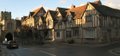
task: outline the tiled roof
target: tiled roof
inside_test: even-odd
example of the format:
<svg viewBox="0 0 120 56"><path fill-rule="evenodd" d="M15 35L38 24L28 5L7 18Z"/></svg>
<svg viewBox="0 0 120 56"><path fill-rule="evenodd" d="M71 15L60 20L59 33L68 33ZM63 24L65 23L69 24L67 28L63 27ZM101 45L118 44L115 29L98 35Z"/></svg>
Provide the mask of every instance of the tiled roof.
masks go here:
<svg viewBox="0 0 120 56"><path fill-rule="evenodd" d="M31 12L30 11L29 16L31 16L36 12Z"/></svg>
<svg viewBox="0 0 120 56"><path fill-rule="evenodd" d="M68 11L65 12L67 12L66 16L71 15L72 15L73 19L75 17L75 13L70 11L69 9Z"/></svg>
<svg viewBox="0 0 120 56"><path fill-rule="evenodd" d="M65 18L67 13L66 10L68 10L68 8L64 8L58 7L57 8L62 16L64 18Z"/></svg>
<svg viewBox="0 0 120 56"><path fill-rule="evenodd" d="M49 14L50 13L52 18L54 19L52 20L56 20L56 16L57 12L55 11L49 10Z"/></svg>
<svg viewBox="0 0 120 56"><path fill-rule="evenodd" d="M94 6L97 11L103 15L107 16L120 17L120 10L111 8L107 6L103 5L93 4L95 3L89 3L92 4Z"/></svg>
<svg viewBox="0 0 120 56"><path fill-rule="evenodd" d="M41 8L38 8L32 11L33 12L35 13L31 16L35 16L40 10L44 10L42 11L46 12L44 8L43 7L39 7Z"/></svg>
<svg viewBox="0 0 120 56"><path fill-rule="evenodd" d="M88 4L84 4L86 5L78 6L80 7L70 8L69 12L70 10L74 16L74 20L75 19L81 18L82 15L86 9L86 8ZM92 3L101 5L101 1L94 1L96 2L92 2ZM73 13L74 11L74 15Z"/></svg>
<svg viewBox="0 0 120 56"><path fill-rule="evenodd" d="M21 19L22 21L26 20L28 16L23 16Z"/></svg>
<svg viewBox="0 0 120 56"><path fill-rule="evenodd" d="M82 18L81 17L81 16L86 9L87 4L85 5L73 8L70 9L71 12L74 12L75 16L74 19Z"/></svg>
<svg viewBox="0 0 120 56"><path fill-rule="evenodd" d="M45 15L46 16L47 16L49 12L53 20L54 24L54 26L55 26L57 22L56 15L57 15L57 11L50 10L49 9Z"/></svg>

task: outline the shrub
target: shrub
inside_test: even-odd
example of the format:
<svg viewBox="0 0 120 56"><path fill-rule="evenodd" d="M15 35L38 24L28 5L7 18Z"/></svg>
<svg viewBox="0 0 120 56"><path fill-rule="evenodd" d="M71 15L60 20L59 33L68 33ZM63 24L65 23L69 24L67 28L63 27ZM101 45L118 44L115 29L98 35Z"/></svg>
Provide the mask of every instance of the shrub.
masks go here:
<svg viewBox="0 0 120 56"><path fill-rule="evenodd" d="M52 38L46 38L46 40L52 40Z"/></svg>
<svg viewBox="0 0 120 56"><path fill-rule="evenodd" d="M70 44L72 44L76 42L72 39L70 39L66 41Z"/></svg>

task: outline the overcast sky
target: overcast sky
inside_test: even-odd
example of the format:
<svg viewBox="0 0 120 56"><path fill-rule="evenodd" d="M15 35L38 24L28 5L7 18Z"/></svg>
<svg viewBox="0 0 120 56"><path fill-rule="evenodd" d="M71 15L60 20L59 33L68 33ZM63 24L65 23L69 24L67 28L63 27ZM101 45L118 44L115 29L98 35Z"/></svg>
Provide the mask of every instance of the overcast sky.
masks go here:
<svg viewBox="0 0 120 56"><path fill-rule="evenodd" d="M28 15L30 11L34 10L34 9L39 7L44 6L46 10L49 9L55 9L57 7L69 7L73 4L77 6L79 6L87 3L88 2L92 2L96 0L0 0L0 11L6 11L4 10L9 11L13 12L12 13L12 18L20 17ZM118 0L101 0L103 4L108 6L111 7L118 9L120 9L120 1Z"/></svg>

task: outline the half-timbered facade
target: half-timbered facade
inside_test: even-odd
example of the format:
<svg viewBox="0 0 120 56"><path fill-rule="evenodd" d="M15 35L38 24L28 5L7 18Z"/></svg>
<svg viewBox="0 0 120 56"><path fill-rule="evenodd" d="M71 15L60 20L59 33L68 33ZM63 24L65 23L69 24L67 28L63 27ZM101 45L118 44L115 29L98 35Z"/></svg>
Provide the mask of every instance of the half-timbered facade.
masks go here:
<svg viewBox="0 0 120 56"><path fill-rule="evenodd" d="M53 41L65 41L69 39L73 39L77 42L78 41L88 40L92 40L93 42L97 42L112 41L114 39L120 39L120 35L117 33L120 33L119 26L120 28L120 18L119 20L120 16L119 17L120 13L120 10L111 8L107 6L103 5L102 4L100 0L98 0L94 2L88 2L87 4L80 6L77 7L73 5L72 4L71 8L66 8L56 7L58 8L54 11L52 10L48 10L46 13L43 7L40 8L32 12L30 12L29 16L25 18L22 24L24 24L28 26L33 27L37 29L42 30L46 30L46 32L44 31L44 35L43 33L45 39L49 39Z"/></svg>
<svg viewBox="0 0 120 56"><path fill-rule="evenodd" d="M119 29L119 25L120 19L119 20L120 16L119 18L120 12L120 10L114 9L101 4L100 2L99 4L93 3L88 3L85 11L82 17L84 20L85 18L85 24L82 24L83 32L82 31L83 35L83 38L87 38L97 40L95 41L101 42L108 41L106 42L111 41L114 39L119 39L120 37L118 37L119 35L118 36L119 31L118 27Z"/></svg>
<svg viewBox="0 0 120 56"><path fill-rule="evenodd" d="M23 27L25 25L29 27L39 28L38 27L38 23L36 22L40 22L41 18L40 20L41 16L42 16L46 13L45 9L43 7L39 7L41 8L38 8L29 13L30 14L26 17L25 18L22 22Z"/></svg>
<svg viewBox="0 0 120 56"><path fill-rule="evenodd" d="M46 33L48 33L46 38L49 39L51 39L53 42L55 40L54 33L54 27L57 20L56 19L56 14L57 12L56 11L48 10L46 14L46 20L45 18L46 24L46 30L48 30L48 32Z"/></svg>
<svg viewBox="0 0 120 56"><path fill-rule="evenodd" d="M66 25L65 26L66 18L66 17L67 12L65 11L69 9L65 8L57 7L56 10L57 11L56 16L56 20L54 29L55 39L59 41L63 40L67 37L65 36L66 34L65 31L66 33L65 29Z"/></svg>

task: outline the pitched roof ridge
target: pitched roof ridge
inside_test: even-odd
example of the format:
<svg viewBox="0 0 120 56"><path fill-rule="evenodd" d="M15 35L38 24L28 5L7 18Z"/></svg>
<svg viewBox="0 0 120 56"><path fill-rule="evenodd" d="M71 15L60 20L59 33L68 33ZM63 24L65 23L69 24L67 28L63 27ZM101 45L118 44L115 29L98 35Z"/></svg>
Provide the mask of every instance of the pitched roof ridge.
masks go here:
<svg viewBox="0 0 120 56"><path fill-rule="evenodd" d="M86 9L88 3L80 6L74 7L76 8L71 8L70 11L73 12L74 12L75 16L74 18L77 19L77 18L81 18L81 16L84 12Z"/></svg>
<svg viewBox="0 0 120 56"><path fill-rule="evenodd" d="M104 5L100 5L92 3L89 4L100 6L103 6L107 8L109 8L115 10L119 10L120 12L120 9L112 8L108 6Z"/></svg>
<svg viewBox="0 0 120 56"><path fill-rule="evenodd" d="M102 2L99 0L97 0L93 2L87 2L89 3L93 3L98 5L102 5Z"/></svg>
<svg viewBox="0 0 120 56"><path fill-rule="evenodd" d="M68 9L70 8L58 7L56 8L64 9Z"/></svg>
<svg viewBox="0 0 120 56"><path fill-rule="evenodd" d="M67 16L66 15L66 10L69 10L69 8L57 7L57 8L62 16L63 17Z"/></svg>
<svg viewBox="0 0 120 56"><path fill-rule="evenodd" d="M94 6L95 9L103 15L107 16L120 17L119 14L120 16L120 10L116 9L103 5L98 5L93 3L89 3L93 6Z"/></svg>
<svg viewBox="0 0 120 56"><path fill-rule="evenodd" d="M55 12L55 10L47 10L50 11Z"/></svg>
<svg viewBox="0 0 120 56"><path fill-rule="evenodd" d="M39 7L33 10L32 12L36 12L35 11L40 9L44 7L42 6L40 7Z"/></svg>
<svg viewBox="0 0 120 56"><path fill-rule="evenodd" d="M69 8L71 9L69 10L74 9L86 6L88 4L83 4L85 5L81 5L74 8Z"/></svg>
<svg viewBox="0 0 120 56"><path fill-rule="evenodd" d="M35 13L31 16L37 15L36 14L41 10L39 9L43 9L45 12L45 8L44 10L43 6L40 7L32 11L33 12Z"/></svg>

